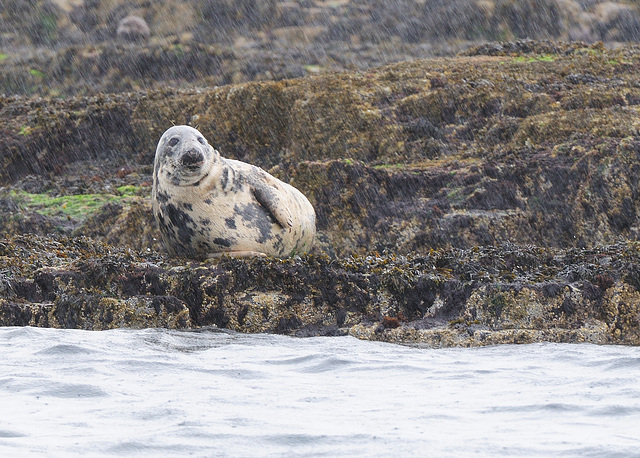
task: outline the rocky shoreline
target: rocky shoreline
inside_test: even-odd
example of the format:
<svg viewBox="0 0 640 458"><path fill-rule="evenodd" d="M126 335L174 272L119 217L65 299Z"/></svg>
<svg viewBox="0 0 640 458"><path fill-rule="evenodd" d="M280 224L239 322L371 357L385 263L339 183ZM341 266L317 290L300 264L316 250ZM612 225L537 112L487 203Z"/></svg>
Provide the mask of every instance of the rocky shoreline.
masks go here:
<svg viewBox="0 0 640 458"><path fill-rule="evenodd" d="M164 35L136 45L100 41L98 24L84 33L94 34L94 43L74 43L8 57L0 51L0 306L0 325L93 329L163 327L180 329L213 326L244 332L271 332L302 336L349 334L364 339L442 347L549 341L640 345L639 159L640 47L536 41L501 42L469 47L458 56L417 59L419 42L400 38L407 61L388 64L356 51L367 63L350 69L338 64L316 69L296 57L271 59L266 51L255 51L269 64L252 74L245 65L254 56L213 38ZM302 190L317 210L318 240L311 255L289 259L223 259L212 263L169 258L160 244L149 201L153 155L158 137L171 124L196 125L225 156L253 163ZM247 17L246 32L258 42L269 37ZM340 55L340 43L322 43ZM358 41L350 38L348 48L356 50ZM380 57L382 48L371 49L371 54Z"/></svg>
<svg viewBox="0 0 640 458"><path fill-rule="evenodd" d="M0 326L36 326L94 330L118 328L163 327L181 329L210 326L244 332L268 332L302 336L351 335L362 339L425 345L432 347L493 345L502 343L561 342L639 345L640 333L638 319L640 299L640 244L632 242L591 249L564 250L510 245L464 249L438 249L424 254L378 255L332 258L319 253L291 259L224 259L206 263L168 258L156 253L141 254L124 247L114 247L85 237L55 238L32 236L13 236L0 243L1 278Z"/></svg>

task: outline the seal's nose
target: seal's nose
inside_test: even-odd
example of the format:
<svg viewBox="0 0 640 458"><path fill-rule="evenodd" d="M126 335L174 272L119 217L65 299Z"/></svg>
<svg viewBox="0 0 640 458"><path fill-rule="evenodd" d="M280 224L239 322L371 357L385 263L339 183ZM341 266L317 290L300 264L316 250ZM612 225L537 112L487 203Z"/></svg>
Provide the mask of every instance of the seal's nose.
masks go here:
<svg viewBox="0 0 640 458"><path fill-rule="evenodd" d="M181 156L180 161L184 166L197 166L201 164L204 160L204 155L200 151L194 150L189 150Z"/></svg>

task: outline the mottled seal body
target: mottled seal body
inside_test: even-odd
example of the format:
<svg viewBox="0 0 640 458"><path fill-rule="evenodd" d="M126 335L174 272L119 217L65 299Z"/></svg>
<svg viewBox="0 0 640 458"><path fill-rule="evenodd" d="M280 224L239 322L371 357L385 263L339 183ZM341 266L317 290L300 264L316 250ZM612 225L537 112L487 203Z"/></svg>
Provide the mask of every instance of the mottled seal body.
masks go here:
<svg viewBox="0 0 640 458"><path fill-rule="evenodd" d="M311 248L315 234L315 211L307 198L294 187L277 179L260 168L240 161L223 158L207 141L199 131L189 126L173 126L163 134L156 149L152 197L154 214L169 254L197 258L215 257L224 254L235 256L266 255L285 257L306 252Z"/></svg>

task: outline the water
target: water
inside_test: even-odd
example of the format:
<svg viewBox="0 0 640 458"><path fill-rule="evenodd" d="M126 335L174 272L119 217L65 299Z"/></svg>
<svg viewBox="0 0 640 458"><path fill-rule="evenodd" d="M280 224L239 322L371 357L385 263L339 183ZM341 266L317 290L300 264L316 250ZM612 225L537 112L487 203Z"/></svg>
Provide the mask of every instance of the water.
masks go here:
<svg viewBox="0 0 640 458"><path fill-rule="evenodd" d="M347 337L299 339L272 335L245 335L218 331L180 332L161 330L122 330L103 332L0 327L0 456L457 456L461 455L494 456L640 456L640 348L611 346L544 344L463 349L425 349L362 341Z"/></svg>

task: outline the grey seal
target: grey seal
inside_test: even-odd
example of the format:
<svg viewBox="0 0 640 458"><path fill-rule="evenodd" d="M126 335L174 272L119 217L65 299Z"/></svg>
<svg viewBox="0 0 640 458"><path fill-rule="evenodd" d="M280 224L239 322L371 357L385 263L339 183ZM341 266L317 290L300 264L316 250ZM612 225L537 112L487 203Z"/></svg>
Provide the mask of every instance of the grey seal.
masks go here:
<svg viewBox="0 0 640 458"><path fill-rule="evenodd" d="M276 178L257 166L222 157L196 128L188 126L173 126L164 132L158 143L155 156L152 196L153 212L166 247L171 255L195 258L212 258L225 254L238 257L270 255L276 257L286 257L307 252L311 248L315 235L315 211L308 199L296 188Z"/></svg>

